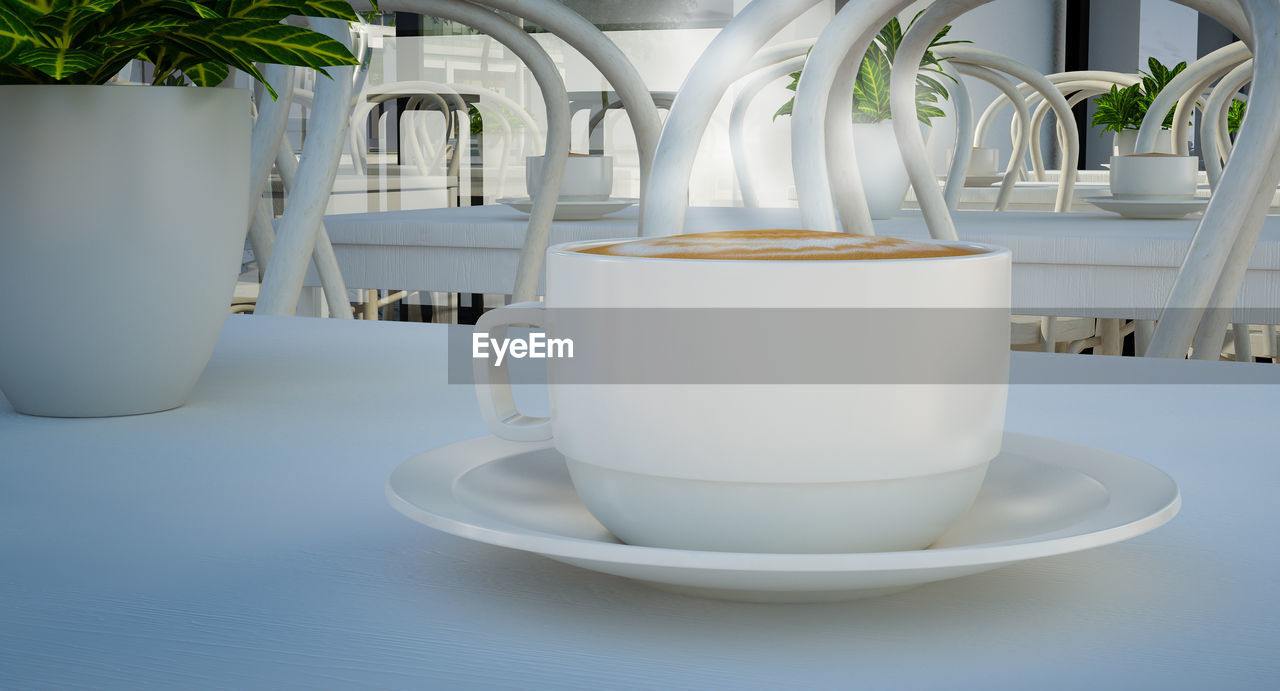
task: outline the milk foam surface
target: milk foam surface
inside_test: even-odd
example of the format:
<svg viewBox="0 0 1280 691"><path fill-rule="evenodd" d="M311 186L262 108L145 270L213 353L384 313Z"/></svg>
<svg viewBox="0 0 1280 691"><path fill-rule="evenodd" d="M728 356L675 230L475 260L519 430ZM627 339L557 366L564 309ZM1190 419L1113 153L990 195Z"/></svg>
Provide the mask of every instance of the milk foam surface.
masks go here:
<svg viewBox="0 0 1280 691"><path fill-rule="evenodd" d="M769 230L727 231L648 238L595 247L577 251L590 254L647 258L705 259L728 260L849 260L948 257L982 254L982 250L889 237L871 237L819 231L774 229Z"/></svg>

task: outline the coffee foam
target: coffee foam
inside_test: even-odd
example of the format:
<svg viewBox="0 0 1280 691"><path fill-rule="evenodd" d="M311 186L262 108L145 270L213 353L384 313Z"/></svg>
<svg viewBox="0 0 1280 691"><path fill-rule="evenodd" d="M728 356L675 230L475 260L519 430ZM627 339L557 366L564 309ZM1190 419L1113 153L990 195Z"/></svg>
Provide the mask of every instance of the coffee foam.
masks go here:
<svg viewBox="0 0 1280 691"><path fill-rule="evenodd" d="M820 231L775 229L769 230L728 231L679 235L641 239L577 250L582 253L624 257L725 260L835 260L908 259L963 256L981 254L982 250L889 237L872 237Z"/></svg>

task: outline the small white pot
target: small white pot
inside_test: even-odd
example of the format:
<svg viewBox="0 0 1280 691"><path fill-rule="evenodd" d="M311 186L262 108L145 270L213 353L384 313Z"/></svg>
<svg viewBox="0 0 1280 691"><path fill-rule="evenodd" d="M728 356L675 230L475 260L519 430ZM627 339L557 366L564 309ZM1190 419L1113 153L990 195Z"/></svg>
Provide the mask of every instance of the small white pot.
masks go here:
<svg viewBox="0 0 1280 691"><path fill-rule="evenodd" d="M1176 156L1169 154L1139 154L1112 157L1109 174L1111 193L1117 199L1186 199L1194 197L1197 186L1198 158L1190 156Z"/></svg>
<svg viewBox="0 0 1280 691"><path fill-rule="evenodd" d="M184 87L0 85L0 208L3 214L0 245L0 388L17 411L42 416L86 417L140 414L182 406L208 361L227 314L239 267L247 220L250 114L247 90Z"/></svg>
<svg viewBox="0 0 1280 691"><path fill-rule="evenodd" d="M892 218L904 202L909 185L909 177L899 149L892 121L886 120L876 124L856 123L852 126L856 160L872 220L882 220Z"/></svg>
<svg viewBox="0 0 1280 691"><path fill-rule="evenodd" d="M1138 130L1127 129L1113 135L1113 156L1127 156L1135 153L1138 134ZM1168 129L1161 129L1157 135L1155 152L1171 154L1175 153L1173 144L1172 131Z"/></svg>
<svg viewBox="0 0 1280 691"><path fill-rule="evenodd" d="M981 147L973 147L966 174L986 176L999 174L999 150L995 148Z"/></svg>
<svg viewBox="0 0 1280 691"><path fill-rule="evenodd" d="M613 160L611 156L571 155L567 158L558 199L568 201L605 201L609 199L613 185ZM535 194L542 179L543 156L528 156L526 160L526 184L528 192L531 197Z"/></svg>

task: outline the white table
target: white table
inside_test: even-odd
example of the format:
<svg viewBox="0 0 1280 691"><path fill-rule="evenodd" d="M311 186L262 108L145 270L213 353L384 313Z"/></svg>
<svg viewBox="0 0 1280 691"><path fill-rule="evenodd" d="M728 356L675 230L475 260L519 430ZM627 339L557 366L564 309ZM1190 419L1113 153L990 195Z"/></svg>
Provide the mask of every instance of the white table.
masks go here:
<svg viewBox="0 0 1280 691"><path fill-rule="evenodd" d="M1274 584L1280 561L1275 545L1280 477L1274 429L1280 398L1280 366L1014 354L1014 380L1078 381L1130 375L1132 380L1256 381L1252 384L1012 386L1008 428L1101 446L1146 459L1180 482L1185 508L1170 524L1128 543L1019 565L878 599L824 605L753 605L687 598L537 557L440 534L405 518L386 505L382 485L393 466L422 450L485 433L470 388L444 384L445 326L233 316L189 405L171 412L118 419L60 420L18 416L0 398L0 687L306 688L348 686L431 688L464 686L730 688L829 687L902 688L1276 688L1280 683L1280 598ZM379 353L351 368L351 353Z"/></svg>
<svg viewBox="0 0 1280 691"><path fill-rule="evenodd" d="M955 214L961 239L1010 247L1014 258L1014 312L1026 314L1154 319L1159 313L1198 224L1196 218L1173 221L1130 220L1102 212L1064 214L966 211ZM326 216L325 221L348 287L501 294L510 292L528 217L502 205L439 209ZM1280 218L1269 217L1253 255L1237 307L1267 311L1280 305ZM789 208L691 207L686 226L692 231L800 227L798 210ZM635 236L638 212L634 207L595 221L555 222L551 230L551 243ZM875 223L881 234L920 238L928 236L919 212L905 211L893 219ZM1240 313L1236 320L1269 324L1276 320ZM319 285L313 274L307 285Z"/></svg>

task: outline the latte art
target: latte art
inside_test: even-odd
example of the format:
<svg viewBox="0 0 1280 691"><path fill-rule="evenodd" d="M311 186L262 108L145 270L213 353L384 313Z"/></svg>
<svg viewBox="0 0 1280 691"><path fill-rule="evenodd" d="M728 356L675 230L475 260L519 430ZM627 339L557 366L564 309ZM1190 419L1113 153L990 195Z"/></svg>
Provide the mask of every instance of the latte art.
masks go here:
<svg viewBox="0 0 1280 691"><path fill-rule="evenodd" d="M583 253L624 257L769 261L780 260L842 260L909 259L964 256L984 253L978 249L889 237L872 237L819 231L775 229L771 230L728 231L679 235L640 239L578 250Z"/></svg>

